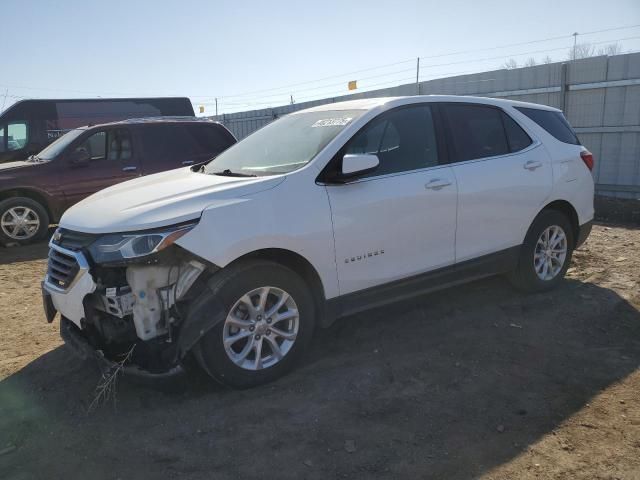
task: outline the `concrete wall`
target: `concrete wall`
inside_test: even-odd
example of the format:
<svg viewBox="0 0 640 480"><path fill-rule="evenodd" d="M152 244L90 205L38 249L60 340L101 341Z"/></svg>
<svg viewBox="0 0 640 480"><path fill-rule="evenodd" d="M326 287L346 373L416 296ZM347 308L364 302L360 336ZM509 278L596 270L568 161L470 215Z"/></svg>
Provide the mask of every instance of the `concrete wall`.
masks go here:
<svg viewBox="0 0 640 480"><path fill-rule="evenodd" d="M622 198L640 198L640 53L611 56L600 56L567 63L554 63L510 70L499 70L439 79L353 94L272 108L220 115L213 118L222 122L240 139L279 117L288 113L318 105L360 98L392 96L439 94L469 95L499 97L543 104L563 109L583 144L594 153L596 161L594 175L598 193Z"/></svg>

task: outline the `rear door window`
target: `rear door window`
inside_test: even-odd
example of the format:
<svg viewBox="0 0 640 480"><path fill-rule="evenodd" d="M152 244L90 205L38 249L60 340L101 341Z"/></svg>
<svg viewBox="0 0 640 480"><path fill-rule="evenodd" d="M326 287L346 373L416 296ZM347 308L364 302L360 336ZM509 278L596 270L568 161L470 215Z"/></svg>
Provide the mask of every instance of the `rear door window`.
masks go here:
<svg viewBox="0 0 640 480"><path fill-rule="evenodd" d="M514 107L519 111L528 117L540 126L555 138L564 143L580 145L580 143L572 128L562 113L558 111L545 110L533 108Z"/></svg>
<svg viewBox="0 0 640 480"><path fill-rule="evenodd" d="M507 154L510 150L502 120L502 111L497 108L480 105L462 104L444 104L442 110L449 133L452 161L458 162Z"/></svg>
<svg viewBox="0 0 640 480"><path fill-rule="evenodd" d="M110 161L126 161L132 159L133 153L131 138L128 130L124 129L117 129L108 131L108 157Z"/></svg>

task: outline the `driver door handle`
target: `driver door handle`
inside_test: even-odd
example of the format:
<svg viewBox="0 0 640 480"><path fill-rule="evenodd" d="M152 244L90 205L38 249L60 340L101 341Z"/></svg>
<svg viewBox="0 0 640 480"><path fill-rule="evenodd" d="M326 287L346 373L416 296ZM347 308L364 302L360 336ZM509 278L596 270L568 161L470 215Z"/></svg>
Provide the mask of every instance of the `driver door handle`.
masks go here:
<svg viewBox="0 0 640 480"><path fill-rule="evenodd" d="M137 170L137 167L135 166L125 166L127 167L123 167L122 170L124 172L133 172Z"/></svg>
<svg viewBox="0 0 640 480"><path fill-rule="evenodd" d="M439 190L447 186L451 185L451 181L444 179L437 178L429 181L425 186L426 189L435 190Z"/></svg>
<svg viewBox="0 0 640 480"><path fill-rule="evenodd" d="M532 171L538 168L542 167L542 162L533 160L530 160L525 163L523 167L528 170Z"/></svg>

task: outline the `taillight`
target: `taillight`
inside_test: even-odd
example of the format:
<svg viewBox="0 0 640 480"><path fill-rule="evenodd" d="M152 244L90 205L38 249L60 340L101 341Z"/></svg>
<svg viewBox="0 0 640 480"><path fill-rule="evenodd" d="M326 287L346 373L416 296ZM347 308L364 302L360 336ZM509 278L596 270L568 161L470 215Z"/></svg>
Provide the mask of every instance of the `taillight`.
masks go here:
<svg viewBox="0 0 640 480"><path fill-rule="evenodd" d="M581 158L589 170L592 171L594 166L594 159L593 155L590 151L586 150L582 150L580 154Z"/></svg>

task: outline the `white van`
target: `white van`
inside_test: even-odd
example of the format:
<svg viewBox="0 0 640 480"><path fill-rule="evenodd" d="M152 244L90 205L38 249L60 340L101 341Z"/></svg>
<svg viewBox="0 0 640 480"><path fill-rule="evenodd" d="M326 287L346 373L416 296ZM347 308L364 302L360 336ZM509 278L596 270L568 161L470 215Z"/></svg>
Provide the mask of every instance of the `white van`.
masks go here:
<svg viewBox="0 0 640 480"><path fill-rule="evenodd" d="M95 194L66 211L50 244L49 268L43 286L48 321L60 312L64 340L83 351L100 352L100 357L116 363L128 355L129 369L160 376L179 372L184 358L191 353L212 377L234 387L247 387L271 381L292 368L306 348L316 326L328 326L336 318L413 295L495 274L507 273L518 287L532 292L553 288L564 278L573 250L589 236L593 214L593 156L581 145L560 110L540 105L484 98L445 96L421 96L358 100L315 107L285 116L242 140L202 168L184 168L128 181Z"/></svg>

